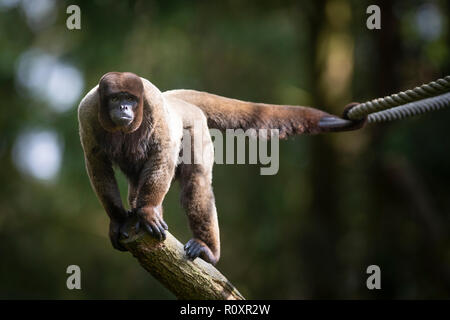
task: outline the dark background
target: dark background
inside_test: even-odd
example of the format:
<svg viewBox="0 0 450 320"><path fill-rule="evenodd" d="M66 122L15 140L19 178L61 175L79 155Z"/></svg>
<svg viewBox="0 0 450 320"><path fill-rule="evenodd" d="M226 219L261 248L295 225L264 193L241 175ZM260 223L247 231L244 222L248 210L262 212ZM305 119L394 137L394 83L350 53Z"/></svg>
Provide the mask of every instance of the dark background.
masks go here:
<svg viewBox="0 0 450 320"><path fill-rule="evenodd" d="M77 106L82 97L107 71L132 71L148 79L163 91L176 88L191 88L245 100L314 106L339 115L347 103L380 97L437 79L450 73L449 3L445 1L373 1L339 0L317 1L106 1L0 0L0 298L117 299L127 298L174 299L173 295L143 270L129 254L113 250L107 237L108 219L89 184L78 134ZM450 298L450 164L449 109L394 123L373 125L356 132L292 138L280 143L280 170L276 176L260 176L258 165L215 165L213 182L221 227L222 257L217 267L248 298L261 299ZM179 186L175 182L165 201L165 219L174 235L184 243L191 236L178 199ZM72 264L80 265L82 272L82 291L66 289L66 267ZM380 265L382 290L369 291L366 287L366 267L372 264ZM81 7L81 30L66 29L66 6L75 3ZM368 30L366 9L371 3L381 6L382 30ZM126 180L119 174L120 186L125 199Z"/></svg>

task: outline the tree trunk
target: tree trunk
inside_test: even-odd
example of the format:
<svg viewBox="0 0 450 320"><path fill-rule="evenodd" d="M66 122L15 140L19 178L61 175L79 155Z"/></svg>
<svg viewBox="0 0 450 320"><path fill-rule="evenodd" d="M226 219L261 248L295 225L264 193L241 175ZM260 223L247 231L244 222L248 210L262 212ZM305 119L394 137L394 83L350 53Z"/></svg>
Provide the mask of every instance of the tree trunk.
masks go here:
<svg viewBox="0 0 450 320"><path fill-rule="evenodd" d="M185 255L183 245L174 237L166 231L167 237L165 241L161 242L155 239L145 232L141 231L138 235L131 230L128 238L122 240L122 244L136 257L141 265L179 299L222 300L243 300L245 299L239 292L215 267L199 258L192 261L188 260Z"/></svg>

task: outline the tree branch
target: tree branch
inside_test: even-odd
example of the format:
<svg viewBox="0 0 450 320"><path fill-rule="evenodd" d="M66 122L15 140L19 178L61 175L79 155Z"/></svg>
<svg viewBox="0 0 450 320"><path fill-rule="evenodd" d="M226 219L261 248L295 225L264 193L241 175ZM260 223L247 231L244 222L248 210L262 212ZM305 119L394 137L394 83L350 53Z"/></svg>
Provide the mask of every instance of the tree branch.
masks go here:
<svg viewBox="0 0 450 320"><path fill-rule="evenodd" d="M128 238L121 240L122 244L136 257L142 267L155 277L159 281L179 299L222 300L243 300L245 299L239 292L215 267L199 258L191 261L185 257L183 245L174 237L170 233L166 231L167 237L165 241L161 242L153 238L145 232L135 233L134 229L130 229Z"/></svg>

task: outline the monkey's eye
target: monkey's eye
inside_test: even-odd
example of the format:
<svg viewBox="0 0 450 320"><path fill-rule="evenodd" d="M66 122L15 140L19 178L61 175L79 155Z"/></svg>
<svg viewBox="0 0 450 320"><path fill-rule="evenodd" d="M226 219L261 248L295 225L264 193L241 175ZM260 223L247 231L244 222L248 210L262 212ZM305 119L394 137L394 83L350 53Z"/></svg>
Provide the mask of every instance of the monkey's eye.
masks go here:
<svg viewBox="0 0 450 320"><path fill-rule="evenodd" d="M128 95L127 100L128 102L132 102L134 100L133 97L129 96Z"/></svg>
<svg viewBox="0 0 450 320"><path fill-rule="evenodd" d="M119 99L115 96L114 96L109 99L113 102L117 102L118 100Z"/></svg>

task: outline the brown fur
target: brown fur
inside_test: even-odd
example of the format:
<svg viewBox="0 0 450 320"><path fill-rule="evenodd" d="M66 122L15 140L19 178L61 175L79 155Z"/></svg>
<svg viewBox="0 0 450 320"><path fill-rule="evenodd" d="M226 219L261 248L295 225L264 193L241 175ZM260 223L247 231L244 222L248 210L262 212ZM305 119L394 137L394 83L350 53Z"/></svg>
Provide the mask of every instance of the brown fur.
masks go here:
<svg viewBox="0 0 450 320"><path fill-rule="evenodd" d="M163 94L173 96L198 106L205 114L208 120L208 127L223 130L230 128L240 128L244 130L251 129L279 129L279 134L280 138L285 138L289 136L301 134L314 134L326 131L318 127L318 121L325 116L330 115L320 110L306 107L283 105L276 105L248 102L227 98L212 94L191 90L171 90Z"/></svg>
<svg viewBox="0 0 450 320"><path fill-rule="evenodd" d="M78 112L81 140L85 156L86 166L93 188L111 219L110 230L110 237L114 247L124 251L119 242L122 227L128 215L122 204L112 166L117 165L127 176L129 183L128 200L133 213L138 215L142 227L154 235L164 238L165 223L162 216L162 202L176 173L181 185L181 202L187 214L194 237L185 246L187 255L192 259L198 256L211 263L216 263L220 256L220 244L219 229L213 191L211 186L214 151L208 127L225 130L229 128L238 129L279 129L281 138L295 134L324 132L329 130L318 125L319 120L330 115L320 110L304 107L272 105L240 101L193 90L175 90L162 93L147 80L130 73L111 72L102 77L98 86L92 89L81 101ZM125 91L139 98L138 110L135 117L128 127L118 127L109 119L107 98L110 93ZM181 148L183 129L192 130L194 123L201 123L202 139L201 144L205 156L200 164L180 164L176 167ZM194 157L200 157L200 152L192 142ZM197 136L192 134L193 140Z"/></svg>

